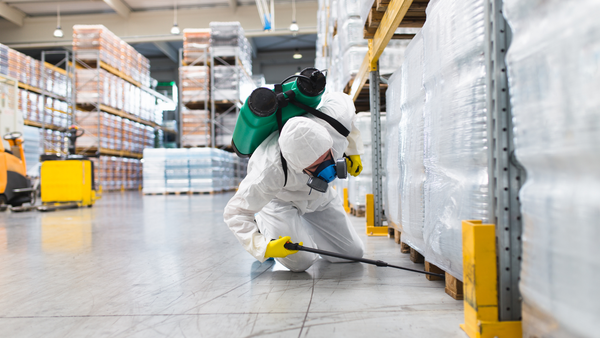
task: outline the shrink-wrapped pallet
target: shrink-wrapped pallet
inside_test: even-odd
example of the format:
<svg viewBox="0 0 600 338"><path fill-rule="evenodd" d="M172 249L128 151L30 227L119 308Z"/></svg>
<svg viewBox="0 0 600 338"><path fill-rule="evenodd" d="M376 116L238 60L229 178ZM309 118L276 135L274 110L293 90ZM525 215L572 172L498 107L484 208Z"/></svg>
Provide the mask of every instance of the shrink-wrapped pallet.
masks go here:
<svg viewBox="0 0 600 338"><path fill-rule="evenodd" d="M89 63L93 66L96 61L99 60L120 71L145 86L149 86L150 75L149 61L132 47L102 25L75 25L73 28L73 51L79 62L84 62Z"/></svg>
<svg viewBox="0 0 600 338"><path fill-rule="evenodd" d="M358 113L354 122L356 128L360 131L361 137L364 147L364 154L360 157L364 168L358 177L348 176L348 190L349 200L352 205L356 207L364 207L366 204L366 194L372 194L373 167L372 148L371 113ZM387 132L386 116L384 111L380 117L381 125L381 141L382 161L386 159L386 148L385 143ZM382 177L385 176L385 163L382 163ZM385 201L388 192L384 191L383 196ZM386 185L382 183L382 188Z"/></svg>
<svg viewBox="0 0 600 338"><path fill-rule="evenodd" d="M598 224L600 212L600 97L597 93L600 89L600 20L600 3L592 0L578 1L525 1L506 0L504 12L512 30L513 39L507 54L510 99L514 126L514 141L516 158L525 168L527 176L519 195L523 222L523 246L520 288L523 299L523 331L525 337L600 337L598 326L600 293L597 282L600 277L600 234Z"/></svg>
<svg viewBox="0 0 600 338"><path fill-rule="evenodd" d="M185 103L195 103L208 101L209 97L209 91L210 69L206 66L183 66L179 67L182 95L182 101Z"/></svg>
<svg viewBox="0 0 600 338"><path fill-rule="evenodd" d="M342 23L351 18L356 18L360 20L360 0L339 0L338 5L339 6L338 13L338 28L341 21Z"/></svg>
<svg viewBox="0 0 600 338"><path fill-rule="evenodd" d="M368 40L363 38L363 25L359 18L349 18L342 22L338 22L338 31L336 36L339 36L340 40L340 52L343 53L349 48L353 46L368 46Z"/></svg>
<svg viewBox="0 0 600 338"><path fill-rule="evenodd" d="M210 43L212 55L218 57L227 57L238 56L242 67L245 69L248 74L252 74L252 48L250 43L244 35L244 30L239 22L210 22Z"/></svg>
<svg viewBox="0 0 600 338"><path fill-rule="evenodd" d="M424 196L425 171L424 162L424 123L423 110L425 102L425 91L423 87L423 35L417 34L408 47L405 56L405 60L399 72L400 83L398 104L390 106L389 110L393 109L400 110L402 114L399 125L399 142L398 149L400 161L400 176L398 181L400 196L400 225L402 229L402 240L421 253L425 253L424 230L425 215Z"/></svg>
<svg viewBox="0 0 600 338"><path fill-rule="evenodd" d="M9 49L6 45L0 44L0 74L8 75L8 53Z"/></svg>
<svg viewBox="0 0 600 338"><path fill-rule="evenodd" d="M190 110L183 107L181 114L182 114L181 129L181 147L199 147L210 146L210 112L206 110Z"/></svg>
<svg viewBox="0 0 600 338"><path fill-rule="evenodd" d="M193 29L187 28L183 30L184 41L183 44L183 60L186 65L206 65L208 60L206 59L210 56L208 48L210 43L210 29Z"/></svg>
<svg viewBox="0 0 600 338"><path fill-rule="evenodd" d="M220 101L223 100L227 100L231 101L237 99L241 71L239 67L218 65L213 67L213 72L214 82L212 85L212 93L214 100Z"/></svg>
<svg viewBox="0 0 600 338"><path fill-rule="evenodd" d="M486 100L484 45L484 0L441 0L429 5L427 9L427 21L422 30L424 46L424 61L423 72L426 97L424 108L424 161L426 177L424 185L425 219L423 234L425 242L425 258L460 280L463 278L462 263L462 221L472 219L488 221L488 177Z"/></svg>
<svg viewBox="0 0 600 338"><path fill-rule="evenodd" d="M225 115L221 116L217 119L219 123L215 126L216 134L216 142L215 140L217 146L230 146L232 141L233 133L237 119L237 116L232 113Z"/></svg>

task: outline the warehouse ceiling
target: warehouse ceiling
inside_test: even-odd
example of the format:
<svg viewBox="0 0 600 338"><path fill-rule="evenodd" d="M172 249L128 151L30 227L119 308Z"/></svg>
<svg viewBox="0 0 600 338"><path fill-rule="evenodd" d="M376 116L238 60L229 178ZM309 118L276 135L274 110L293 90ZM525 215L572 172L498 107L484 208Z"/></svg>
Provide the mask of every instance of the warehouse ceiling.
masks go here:
<svg viewBox="0 0 600 338"><path fill-rule="evenodd" d="M185 0L170 1L154 0L65 0L61 1L43 0L11 0L1 2L19 11L29 17L40 16L55 15L59 5L61 14L70 15L100 13L117 13L125 17L132 12L152 11L159 10L172 9L176 4L179 9L201 8L212 7L232 7L254 5L255 0ZM15 13L11 15L2 14L0 15L10 20L7 16L17 17L19 13ZM313 0L297 0L297 3L311 1ZM292 2L290 1L282 1L278 0L278 2Z"/></svg>
<svg viewBox="0 0 600 338"><path fill-rule="evenodd" d="M0 1L0 42L39 59L43 50L71 50L73 24L102 24L151 60L152 76L160 81L174 81L177 77L178 53L183 44L183 36L169 34L174 21L174 1L146 0L69 0L59 1L37 0ZM293 36L288 28L292 20L292 0L276 0L274 29L265 32L254 0L176 0L178 25L182 30L186 28L208 28L211 21L240 21L253 47L253 70L255 74L264 74L268 83L279 81L282 76L314 64L316 36L316 15L318 4L316 0L296 0L296 20L301 29L297 36ZM64 38L55 38L52 34L58 23L57 11L60 7L60 24L64 32ZM291 58L297 52L303 55L301 59Z"/></svg>

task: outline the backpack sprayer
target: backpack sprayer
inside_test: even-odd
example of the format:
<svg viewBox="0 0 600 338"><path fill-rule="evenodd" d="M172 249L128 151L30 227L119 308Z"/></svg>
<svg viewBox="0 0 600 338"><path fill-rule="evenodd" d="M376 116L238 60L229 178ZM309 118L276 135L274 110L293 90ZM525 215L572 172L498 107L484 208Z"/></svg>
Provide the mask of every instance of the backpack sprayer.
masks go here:
<svg viewBox="0 0 600 338"><path fill-rule="evenodd" d="M232 146L237 155L243 158L250 157L259 145L273 132L281 129L287 120L293 117L305 114L308 109L312 113L319 104L326 85L325 75L319 70L315 68L306 68L297 75L291 75L279 84L276 84L274 90L262 87L254 90L243 105L236 123L232 139ZM295 81L288 82L291 78Z"/></svg>
<svg viewBox="0 0 600 338"><path fill-rule="evenodd" d="M445 278L445 275L441 274L418 270L399 266L389 264L380 260L373 260L356 257L353 257L333 252L327 251L306 247L296 243L286 242L283 247L289 250L294 250L305 251L314 253L322 255L330 256L353 261L357 261L381 267L390 267L403 270L429 275Z"/></svg>
<svg viewBox="0 0 600 338"><path fill-rule="evenodd" d="M320 102L326 86L326 78L322 71L315 68L306 68L297 75L292 75L283 80L280 84L276 84L273 90L266 88L258 88L253 91L240 110L232 138L232 146L237 155L243 158L250 157L256 149L269 135L277 130L281 133L283 126L290 118L308 113L327 122L338 132L346 138L351 132L334 118L316 109ZM287 160L280 154L285 177L284 187L287 183ZM315 187L310 186L318 191L325 189L320 182L315 182ZM287 82L292 79L296 80Z"/></svg>

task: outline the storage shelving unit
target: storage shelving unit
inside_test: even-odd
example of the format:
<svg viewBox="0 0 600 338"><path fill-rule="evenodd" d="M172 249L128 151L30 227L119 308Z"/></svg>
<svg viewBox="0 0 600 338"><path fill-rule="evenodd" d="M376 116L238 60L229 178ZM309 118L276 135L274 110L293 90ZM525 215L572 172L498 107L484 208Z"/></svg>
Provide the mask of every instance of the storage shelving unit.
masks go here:
<svg viewBox="0 0 600 338"><path fill-rule="evenodd" d="M518 199L518 192L524 179L524 173L514 157L514 146L512 142L512 130L506 67L504 63L504 57L510 43L510 31L502 14L502 0L484 1L486 24L485 40L486 48L485 53L487 82L488 142L489 212L490 220L496 227L497 254L498 260L498 308L500 321L511 321L520 320L521 310L518 283L520 271L520 258L522 248L520 206ZM360 95L367 79L370 81L370 89L373 136L373 168L380 168L381 154L375 147L380 128L378 116L380 112L379 101L379 91L371 88L377 88L379 79L378 66L378 59L398 27L402 27L405 17L413 26L418 20L412 20L409 14L426 8L426 1L392 0L387 5L376 32L364 32L373 35L369 43L369 50L350 89L350 94L355 101ZM381 181L377 182L374 174L375 224L382 225L381 192ZM383 2L376 0L374 6L380 6Z"/></svg>
<svg viewBox="0 0 600 338"><path fill-rule="evenodd" d="M68 152L68 141L63 134L67 127L74 123L74 115L73 68L70 63L70 56L68 51L43 51L41 57L41 62L44 68L41 72L40 80L40 92L43 104L41 123L42 135L40 139L42 153L47 154L56 154L60 156L65 156ZM63 58L55 65L51 65L46 62L46 57L50 55L58 55ZM60 83L52 73L53 72L60 74L65 77L64 83ZM58 106L55 104L52 106L47 105L47 98L58 100ZM61 123L56 123L55 120L62 121ZM60 91L62 95L56 94ZM56 136L57 132L61 133Z"/></svg>
<svg viewBox="0 0 600 338"><path fill-rule="evenodd" d="M245 70L241 63L239 56L239 49L236 48L235 55L224 55L218 52L211 50L211 99L210 103L211 111L211 144L223 149L229 149L231 146L231 137L240 109L243 103L240 83L244 81L249 82L253 82L250 76ZM230 74L237 83L235 89L225 89L217 87L215 81L215 73L222 73Z"/></svg>
<svg viewBox="0 0 600 338"><path fill-rule="evenodd" d="M211 120L209 114L210 92L210 61L209 46L205 45L201 47L196 46L194 55L198 57L194 59L186 58L183 50L179 50L179 96L178 143L183 147L210 146L215 143L211 140Z"/></svg>
<svg viewBox="0 0 600 338"><path fill-rule="evenodd" d="M76 153L95 157L96 182L106 190L133 189L141 187L141 164L140 160L143 156L143 148L154 147L154 136L162 121L161 103L172 103L172 100L147 87L150 82L148 61L125 43L101 26L75 26L76 35L81 32L74 40L74 50L71 62L74 66L75 116L75 124L85 131L84 135L78 139ZM100 42L94 44L95 39Z"/></svg>

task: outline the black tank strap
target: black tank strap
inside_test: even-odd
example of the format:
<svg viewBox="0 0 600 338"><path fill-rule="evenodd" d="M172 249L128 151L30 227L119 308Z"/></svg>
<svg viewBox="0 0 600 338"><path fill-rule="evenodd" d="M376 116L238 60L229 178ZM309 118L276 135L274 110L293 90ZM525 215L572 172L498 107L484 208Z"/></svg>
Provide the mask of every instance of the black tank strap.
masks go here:
<svg viewBox="0 0 600 338"><path fill-rule="evenodd" d="M274 88L274 92L277 94L279 106L278 110L276 112L276 119L278 127L279 134L280 136L283 128L282 106L286 106L288 104L280 101L283 95L283 88L281 84L275 84ZM284 187L286 186L288 177L288 168L286 159L283 156L280 149L280 158L282 163L282 167L284 172Z"/></svg>
<svg viewBox="0 0 600 338"><path fill-rule="evenodd" d="M290 97L290 103L323 120L330 124L337 132L346 137L350 134L350 131L341 123L334 118L316 109L297 101L296 101L294 97Z"/></svg>
<svg viewBox="0 0 600 338"><path fill-rule="evenodd" d="M283 128L283 123L282 108L286 106L288 102L325 121L331 125L337 132L346 137L350 134L350 131L338 121L334 118L316 109L295 100L295 93L291 90L286 91L284 96L282 84L275 84L274 91L277 95L278 99L279 107L276 113L276 118L280 136ZM288 167L286 159L283 156L282 152L280 150L280 156L284 173L284 186L286 186L288 177ZM287 99L284 97L287 96Z"/></svg>

